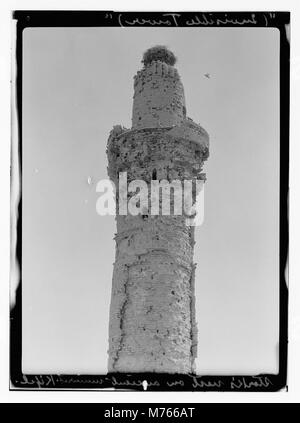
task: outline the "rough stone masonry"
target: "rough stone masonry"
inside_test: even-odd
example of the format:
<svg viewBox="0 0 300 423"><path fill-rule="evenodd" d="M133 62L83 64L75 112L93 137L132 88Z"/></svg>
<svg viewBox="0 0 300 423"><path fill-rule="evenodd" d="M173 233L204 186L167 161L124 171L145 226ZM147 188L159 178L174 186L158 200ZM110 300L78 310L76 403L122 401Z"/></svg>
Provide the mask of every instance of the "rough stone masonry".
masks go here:
<svg viewBox="0 0 300 423"><path fill-rule="evenodd" d="M195 316L194 276L196 267L193 261L194 239L194 227L186 226L186 215L161 215L153 216L148 212L135 216L129 214L120 216L117 211L116 219L117 231L115 238L116 244L116 254L113 273L109 329L109 372L121 372L194 373L197 350L197 332ZM136 179L142 179L150 185L151 180L163 180L185 179L194 180L205 179L202 169L203 163L208 157L208 147L209 137L205 130L186 116L184 90L177 69L163 59L163 53L174 54L163 47L158 47L159 54L153 54L134 78L134 94L132 120L132 129L127 129L119 125L114 127L110 134L107 147L108 163L108 173L117 188L119 172L127 172L128 183ZM117 190L116 197L118 211L119 194Z"/></svg>

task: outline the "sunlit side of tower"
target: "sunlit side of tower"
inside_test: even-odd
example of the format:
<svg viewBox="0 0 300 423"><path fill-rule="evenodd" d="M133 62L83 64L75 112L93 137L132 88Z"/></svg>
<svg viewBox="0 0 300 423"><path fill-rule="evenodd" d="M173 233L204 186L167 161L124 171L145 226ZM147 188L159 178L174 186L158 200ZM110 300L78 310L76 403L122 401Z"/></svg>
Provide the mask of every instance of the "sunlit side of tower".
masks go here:
<svg viewBox="0 0 300 423"><path fill-rule="evenodd" d="M195 291L194 282L195 266L193 262L194 238L194 227L186 226L186 215L151 215L149 209L137 216L118 214L119 194L118 190L116 194L117 205L116 226L116 254L113 272L109 329L109 372L126 372L193 373L195 369L195 360L197 352L197 334L195 314ZM134 78L134 94L132 118L132 129L127 129L119 125L114 127L110 134L107 147L108 163L108 175L118 188L119 172L127 172L127 183L137 179L146 181L150 189L151 180L206 180L202 170L203 163L208 157L208 135L204 129L186 116L184 89L178 71L174 66L176 59L172 52L163 47L158 46L148 50L144 55L143 68L139 70Z"/></svg>

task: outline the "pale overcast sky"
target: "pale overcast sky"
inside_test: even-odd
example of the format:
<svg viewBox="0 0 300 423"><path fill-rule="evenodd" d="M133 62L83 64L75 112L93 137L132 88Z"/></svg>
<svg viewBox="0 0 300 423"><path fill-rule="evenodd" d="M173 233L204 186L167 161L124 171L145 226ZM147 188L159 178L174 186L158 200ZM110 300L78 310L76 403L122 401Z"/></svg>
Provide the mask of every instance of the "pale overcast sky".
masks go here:
<svg viewBox="0 0 300 423"><path fill-rule="evenodd" d="M196 305L199 337L197 371L201 374L256 374L260 372L277 372L278 367L279 282L278 278L279 172L279 31L268 28L30 28L24 31L23 106L23 372L28 373L107 373L108 323L114 248L115 221L113 217L102 217L96 214L96 182L107 177L106 142L113 125L120 124L130 128L133 91L133 76L141 66L142 52L156 44L166 44L178 58L177 66L184 85L188 116L203 126L210 134L210 156L204 167L207 177L205 188L205 215L203 225L196 230L195 260L197 264L196 279ZM210 72L210 79L203 76Z"/></svg>

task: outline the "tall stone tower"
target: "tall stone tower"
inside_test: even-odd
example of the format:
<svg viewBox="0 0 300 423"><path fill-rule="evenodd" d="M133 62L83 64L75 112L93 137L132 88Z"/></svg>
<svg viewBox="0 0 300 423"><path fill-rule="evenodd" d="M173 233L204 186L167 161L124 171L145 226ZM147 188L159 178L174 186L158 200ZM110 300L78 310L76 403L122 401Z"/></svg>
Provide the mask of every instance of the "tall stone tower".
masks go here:
<svg viewBox="0 0 300 423"><path fill-rule="evenodd" d="M151 180L204 180L206 175L202 173L203 162L208 158L208 133L186 116L184 90L178 71L174 66L176 59L172 52L162 46L157 46L145 51L142 69L138 71L134 78L134 94L131 130L118 125L114 127L110 134L107 148L109 176L117 188L116 197L117 212L116 217L117 232L115 237L116 245L116 254L113 273L109 330L109 372L123 372L194 373L197 348L197 333L195 317L194 277L195 267L193 260L194 238L194 226L186 226L186 215L150 215L150 209L136 216L119 214L119 201L118 180L120 172L127 172L127 183L135 179L144 180L150 188Z"/></svg>

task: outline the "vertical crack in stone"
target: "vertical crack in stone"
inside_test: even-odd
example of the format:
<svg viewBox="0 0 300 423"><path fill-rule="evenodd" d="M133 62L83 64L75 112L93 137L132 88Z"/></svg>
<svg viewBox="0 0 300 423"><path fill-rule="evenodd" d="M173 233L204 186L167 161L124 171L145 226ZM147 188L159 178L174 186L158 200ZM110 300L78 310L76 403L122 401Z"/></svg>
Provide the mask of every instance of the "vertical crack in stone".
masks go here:
<svg viewBox="0 0 300 423"><path fill-rule="evenodd" d="M191 291L190 298L190 322L191 326L190 330L191 342L191 372L195 374L195 360L197 356L197 328L196 324L195 307L195 276L196 264L194 263L193 262L192 267L190 282L190 287Z"/></svg>
<svg viewBox="0 0 300 423"><path fill-rule="evenodd" d="M128 285L127 287L129 280L129 266L125 264L126 271L126 275L124 283L124 300L122 305L120 309L120 332L119 345L117 350L116 351L112 365L112 369L117 370L116 367L124 341L125 336L124 325L125 316L127 303L128 303L128 289L127 291Z"/></svg>

